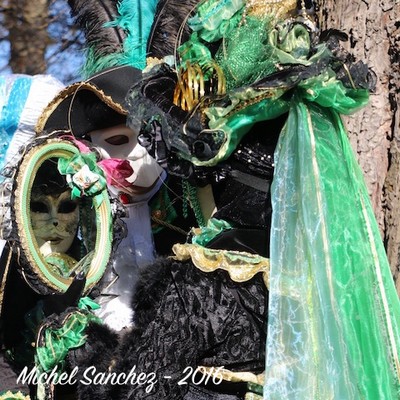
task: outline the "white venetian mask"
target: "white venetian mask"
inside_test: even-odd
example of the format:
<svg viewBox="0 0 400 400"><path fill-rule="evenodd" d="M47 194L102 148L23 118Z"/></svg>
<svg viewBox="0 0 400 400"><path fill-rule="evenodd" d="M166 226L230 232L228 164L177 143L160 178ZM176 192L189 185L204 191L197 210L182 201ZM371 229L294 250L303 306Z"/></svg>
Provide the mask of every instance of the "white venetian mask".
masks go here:
<svg viewBox="0 0 400 400"><path fill-rule="evenodd" d="M69 189L58 195L53 196L49 195L40 194L32 192L30 207L32 228L38 245L43 256L47 256L51 253L66 253L72 244L77 231L79 220L79 208L77 202L71 200L71 195Z"/></svg>
<svg viewBox="0 0 400 400"><path fill-rule="evenodd" d="M127 180L132 184L132 187L149 188L153 185L160 176L162 172L162 168L157 163L148 153L146 149L137 142L138 133L123 124L117 126L94 131L89 133L92 143L100 149L103 158L109 158L124 159L128 160L134 172Z"/></svg>

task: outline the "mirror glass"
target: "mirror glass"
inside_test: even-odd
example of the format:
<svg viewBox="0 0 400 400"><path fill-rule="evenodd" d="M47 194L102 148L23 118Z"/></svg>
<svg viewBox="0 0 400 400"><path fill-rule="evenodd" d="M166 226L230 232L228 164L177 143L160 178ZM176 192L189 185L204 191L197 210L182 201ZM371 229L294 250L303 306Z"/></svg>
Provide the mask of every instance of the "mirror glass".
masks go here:
<svg viewBox="0 0 400 400"><path fill-rule="evenodd" d="M17 180L18 184L15 194L15 220L25 261L22 266L24 276L27 281L36 291L45 294L56 291L65 291L77 273L82 272L87 276L86 290L89 290L102 276L111 256L112 232L112 220L110 203L106 188L92 196L83 195L78 198L73 198L67 175L59 172L59 160L69 160L80 153L78 148L70 141L53 139L40 146L34 147L25 155L18 172Z"/></svg>
<svg viewBox="0 0 400 400"><path fill-rule="evenodd" d="M51 158L44 161L38 169L32 185L30 203L30 216L33 234L40 252L53 271L63 277L68 278L76 272L78 262L94 250L95 227L95 213L91 202L84 198L71 200L71 189L67 182L66 176L61 174L58 170L58 158Z"/></svg>

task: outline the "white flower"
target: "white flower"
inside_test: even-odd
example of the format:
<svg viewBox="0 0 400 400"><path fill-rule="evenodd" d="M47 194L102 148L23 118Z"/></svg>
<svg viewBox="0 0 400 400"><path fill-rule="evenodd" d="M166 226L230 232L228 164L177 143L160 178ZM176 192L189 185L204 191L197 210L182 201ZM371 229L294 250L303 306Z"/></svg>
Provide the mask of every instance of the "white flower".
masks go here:
<svg viewBox="0 0 400 400"><path fill-rule="evenodd" d="M85 164L77 173L73 175L73 180L74 184L80 188L82 190L86 190L99 180L99 175L90 171L89 167Z"/></svg>

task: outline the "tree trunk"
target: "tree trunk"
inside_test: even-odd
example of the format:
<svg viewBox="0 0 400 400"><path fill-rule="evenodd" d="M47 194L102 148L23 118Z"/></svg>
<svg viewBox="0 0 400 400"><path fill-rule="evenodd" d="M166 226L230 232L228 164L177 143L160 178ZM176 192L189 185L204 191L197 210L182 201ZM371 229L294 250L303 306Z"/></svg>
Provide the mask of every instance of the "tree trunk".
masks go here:
<svg viewBox="0 0 400 400"><path fill-rule="evenodd" d="M9 39L11 47L11 52L9 64L13 73L36 74L45 73L47 68L45 60L45 53L47 46L50 42L47 30L49 22L48 7L49 9L49 0L9 0L7 6L7 11L5 14L5 24L9 32Z"/></svg>
<svg viewBox="0 0 400 400"><path fill-rule="evenodd" d="M399 123L400 111L398 107L399 102L400 78L399 63L400 21L400 2L396 0L356 0L348 1L320 0L318 15L321 29L336 28L345 31L349 36L349 41L343 45L359 59L367 63L377 76L376 92L371 95L369 105L352 116L345 118L350 140L364 174L376 217L385 243L394 278L400 294L400 130Z"/></svg>

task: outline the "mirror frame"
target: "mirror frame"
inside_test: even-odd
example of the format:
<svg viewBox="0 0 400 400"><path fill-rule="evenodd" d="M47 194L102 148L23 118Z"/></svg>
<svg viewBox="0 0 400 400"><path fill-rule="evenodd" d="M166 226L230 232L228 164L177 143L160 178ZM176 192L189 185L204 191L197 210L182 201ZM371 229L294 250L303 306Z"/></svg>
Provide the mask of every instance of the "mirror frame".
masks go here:
<svg viewBox="0 0 400 400"><path fill-rule="evenodd" d="M13 208L15 215L15 224L19 235L20 247L28 265L21 265L21 271L28 284L36 291L42 294L47 294L57 292L65 292L73 280L73 277L65 278L51 271L40 252L32 227L30 212L31 189L37 172L44 161L51 158L69 158L74 155L80 154L80 150L71 142L61 139L49 139L44 143L33 147L25 154L15 177L16 184ZM98 196L100 204L95 210L96 218L96 237L94 253L86 278L86 283L84 293L88 292L102 277L110 260L113 240L111 204L106 187Z"/></svg>

